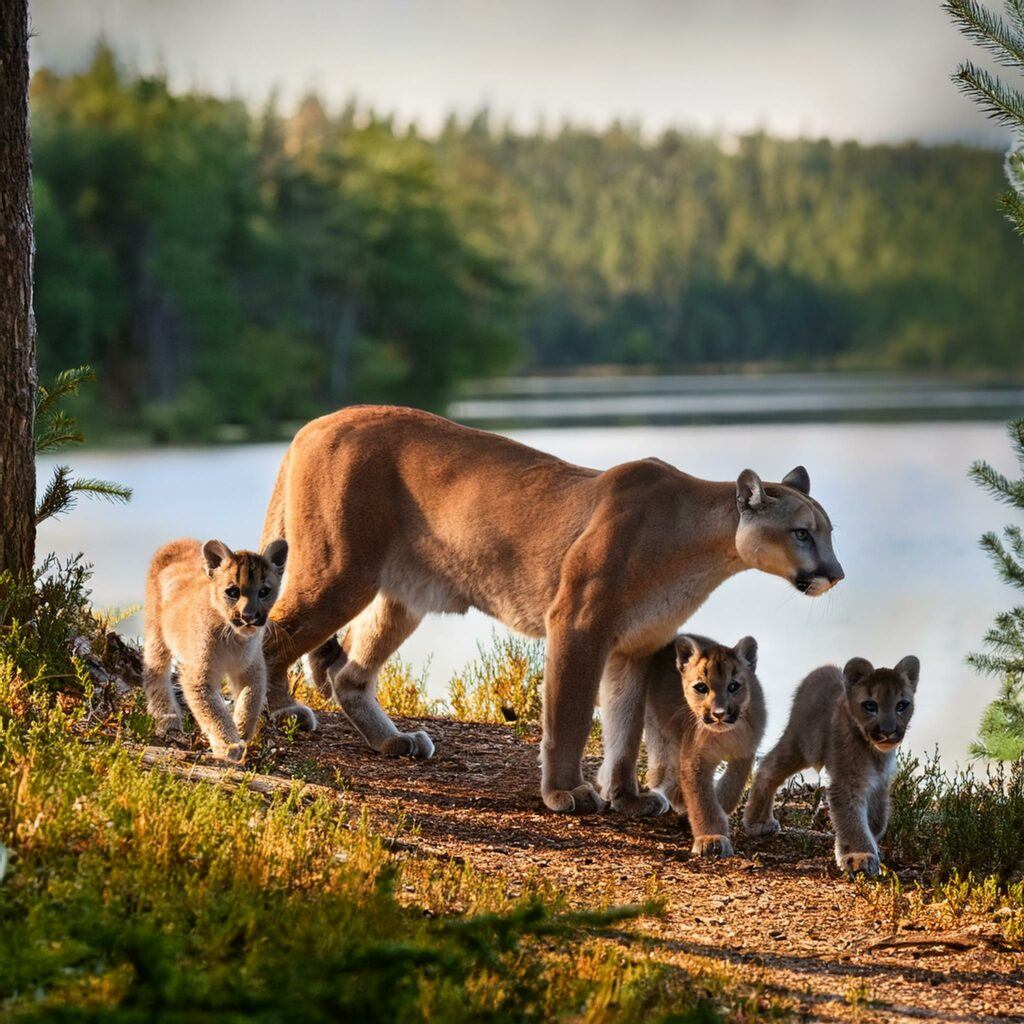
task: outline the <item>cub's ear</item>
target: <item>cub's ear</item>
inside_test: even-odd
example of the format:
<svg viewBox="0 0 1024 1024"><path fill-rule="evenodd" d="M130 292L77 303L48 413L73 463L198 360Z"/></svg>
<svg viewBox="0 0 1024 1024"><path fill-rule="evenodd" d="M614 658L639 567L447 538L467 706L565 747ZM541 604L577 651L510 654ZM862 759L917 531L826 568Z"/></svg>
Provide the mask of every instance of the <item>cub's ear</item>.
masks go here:
<svg viewBox="0 0 1024 1024"><path fill-rule="evenodd" d="M807 495L810 493L810 481L808 472L804 466L800 465L791 470L783 479L782 483Z"/></svg>
<svg viewBox="0 0 1024 1024"><path fill-rule="evenodd" d="M912 689L916 690L919 679L920 669L920 663L918 658L914 656L906 656L895 666L894 671L908 682Z"/></svg>
<svg viewBox="0 0 1024 1024"><path fill-rule="evenodd" d="M856 657L849 660L846 664L843 670L844 681L847 687L852 687L874 672L874 666L864 658Z"/></svg>
<svg viewBox="0 0 1024 1024"><path fill-rule="evenodd" d="M283 570L287 559L288 549L288 544L286 540L282 539L278 539L269 543L264 549L261 556L272 563L279 571Z"/></svg>
<svg viewBox="0 0 1024 1024"><path fill-rule="evenodd" d="M757 641L752 637L748 636L743 638L737 643L733 649L737 657L748 666L751 671L756 671L758 648Z"/></svg>
<svg viewBox="0 0 1024 1024"><path fill-rule="evenodd" d="M205 564L207 576L211 576L218 567L225 561L233 557L232 551L222 542L218 540L208 540L202 547L202 553Z"/></svg>
<svg viewBox="0 0 1024 1024"><path fill-rule="evenodd" d="M737 480L736 500L740 511L756 511L762 508L765 502L765 494L761 479L753 470L745 469L739 476Z"/></svg>
<svg viewBox="0 0 1024 1024"><path fill-rule="evenodd" d="M701 649L699 643L694 637L687 635L678 635L674 641L677 668L681 671L691 658L699 656Z"/></svg>

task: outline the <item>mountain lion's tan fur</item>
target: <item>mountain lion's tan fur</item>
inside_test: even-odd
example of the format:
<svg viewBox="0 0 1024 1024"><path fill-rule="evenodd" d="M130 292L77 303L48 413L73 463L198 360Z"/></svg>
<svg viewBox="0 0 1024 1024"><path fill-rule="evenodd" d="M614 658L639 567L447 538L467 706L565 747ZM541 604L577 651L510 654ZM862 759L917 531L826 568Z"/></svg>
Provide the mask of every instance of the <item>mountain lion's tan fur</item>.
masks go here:
<svg viewBox="0 0 1024 1024"><path fill-rule="evenodd" d="M265 702L266 680L263 641L267 616L278 595L288 547L282 539L269 543L262 554L249 551L233 552L220 542L185 539L166 544L154 554L147 579L145 611L144 687L158 735L182 730L181 714L171 684L172 658L178 660L184 699L216 756L235 762L244 759L246 745L255 732ZM234 700L234 715L230 714L221 692L221 682L228 676Z"/></svg>
<svg viewBox="0 0 1024 1024"><path fill-rule="evenodd" d="M771 809L777 788L791 775L808 768L827 771L829 812L836 832L835 855L837 865L851 873L879 874L880 864L877 840L886 832L890 810L890 787L896 764L896 747L901 742L912 715L920 668L917 657L907 656L892 669L874 667L863 658L852 658L841 672L835 665L815 669L797 688L789 721L781 738L759 766L744 813L744 828L751 835L769 835L780 829Z"/></svg>
<svg viewBox="0 0 1024 1024"><path fill-rule="evenodd" d="M701 636L684 635L658 653L651 661L645 722L649 786L662 793L677 812L687 814L693 835L693 853L702 856L732 856L733 850L729 833L729 816L738 806L767 723L764 695L756 673L757 644L748 636L731 648ZM716 782L715 774L721 762L726 762L726 769Z"/></svg>
<svg viewBox="0 0 1024 1024"><path fill-rule="evenodd" d="M782 576L813 596L843 576L831 548L831 524L823 509L809 497L807 473L798 467L780 484L764 484L749 470L735 483L702 481L653 458L629 463L601 472L571 464L498 435L470 429L418 410L359 406L320 418L299 431L283 460L267 515L263 538L285 537L290 545L290 578L273 615L279 627L268 635L268 705L274 716L293 715L315 729L315 716L288 693L287 666L309 651L316 683L331 692L373 748L384 753L430 756L434 747L425 733L400 734L375 699L377 671L427 613L482 610L518 632L547 639L542 748L542 798L554 811L599 810L605 803L582 775L581 757L600 685L605 743L623 778L612 806L627 813L650 813L665 807L659 794L639 794L634 771L643 726L645 665L719 584L744 568L755 567ZM343 651L334 634L350 623Z"/></svg>

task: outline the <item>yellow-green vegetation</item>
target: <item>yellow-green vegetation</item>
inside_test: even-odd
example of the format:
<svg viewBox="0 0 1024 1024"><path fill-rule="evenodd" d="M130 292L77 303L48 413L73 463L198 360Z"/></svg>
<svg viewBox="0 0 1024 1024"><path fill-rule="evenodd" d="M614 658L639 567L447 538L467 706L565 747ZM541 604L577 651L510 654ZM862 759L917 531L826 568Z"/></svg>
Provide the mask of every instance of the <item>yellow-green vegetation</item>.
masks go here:
<svg viewBox="0 0 1024 1024"><path fill-rule="evenodd" d="M961 769L946 773L937 756L921 761L914 757L902 757L892 788L892 815L884 843L890 859L897 864L919 864L940 880L972 871L976 877L994 876L1001 881L1011 881L1024 875L1024 759L1011 764L995 763L976 773Z"/></svg>
<svg viewBox="0 0 1024 1024"><path fill-rule="evenodd" d="M751 1001L750 992L711 970L698 976L656 962L629 921L661 911L657 902L631 907L572 908L540 881L513 897L501 880L481 876L468 864L419 857L403 858L342 795L304 799L298 789L270 798L253 792L199 785L146 770L123 742L148 726L134 699L124 703L94 689L72 649L74 640L96 628L86 608L85 573L78 563L52 570L38 581L31 618L0 627L0 1017L18 1021L549 1021L710 1021L778 1014L779 1003Z"/></svg>
<svg viewBox="0 0 1024 1024"><path fill-rule="evenodd" d="M859 895L869 901L889 922L894 931L907 920L932 929L955 931L966 927L991 925L1007 945L1024 950L1024 880L1004 884L992 875L980 880L969 872L963 877L955 870L948 879L930 886L918 884L906 887L895 873L888 872L876 883L859 882Z"/></svg>
<svg viewBox="0 0 1024 1024"><path fill-rule="evenodd" d="M489 646L479 645L477 659L467 665L449 684L449 700L452 713L457 719L487 722L500 722L530 725L539 723L541 712L541 686L544 668L544 649L542 643L494 632Z"/></svg>
<svg viewBox="0 0 1024 1024"><path fill-rule="evenodd" d="M389 713L407 717L424 717L434 715L443 709L443 702L428 697L427 683L429 672L429 660L418 673L410 663L395 655L384 665L379 674L377 694L381 704Z"/></svg>

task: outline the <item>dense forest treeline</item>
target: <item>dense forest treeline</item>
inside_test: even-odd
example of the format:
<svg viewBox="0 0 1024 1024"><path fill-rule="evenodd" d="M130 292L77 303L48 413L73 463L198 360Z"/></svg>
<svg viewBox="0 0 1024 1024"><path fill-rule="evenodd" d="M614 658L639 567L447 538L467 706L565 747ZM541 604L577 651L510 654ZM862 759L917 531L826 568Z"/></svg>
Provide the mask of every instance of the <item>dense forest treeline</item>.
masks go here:
<svg viewBox="0 0 1024 1024"><path fill-rule="evenodd" d="M174 93L163 79L128 75L105 47L80 75L35 74L31 94L38 248L36 302L41 373L91 362L103 386L84 415L94 427L142 428L152 437L207 437L227 423L260 437L349 400L386 400L440 408L461 380L508 370L605 364L665 367L749 363L1002 371L1020 366L1023 250L993 210L1002 184L1000 154L963 147L871 146L750 136L729 143L669 131L652 140L627 127L523 133L491 125L484 113L467 123L452 120L432 139L353 104L333 113L311 96L289 115L199 93Z"/></svg>

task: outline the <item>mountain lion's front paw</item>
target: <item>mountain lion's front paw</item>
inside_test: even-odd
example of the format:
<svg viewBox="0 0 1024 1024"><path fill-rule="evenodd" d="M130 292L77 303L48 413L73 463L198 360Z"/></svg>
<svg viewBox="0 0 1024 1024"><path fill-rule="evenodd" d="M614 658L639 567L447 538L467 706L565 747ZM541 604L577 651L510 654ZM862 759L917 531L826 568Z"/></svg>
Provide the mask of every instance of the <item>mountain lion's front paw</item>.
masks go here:
<svg viewBox="0 0 1024 1024"><path fill-rule="evenodd" d="M295 719L300 729L312 732L317 730L318 726L317 717L311 708L298 702L294 702L280 708L274 709L269 712L271 720L278 725L290 717Z"/></svg>
<svg viewBox="0 0 1024 1024"><path fill-rule="evenodd" d="M154 735L161 738L176 738L183 733L182 721L180 715L171 713L154 716Z"/></svg>
<svg viewBox="0 0 1024 1024"><path fill-rule="evenodd" d="M667 812L670 807L669 801L661 792L654 790L645 790L638 794L616 795L611 798L611 809L628 817L656 816Z"/></svg>
<svg viewBox="0 0 1024 1024"><path fill-rule="evenodd" d="M703 835L694 837L692 852L696 856L712 858L730 857L735 855L732 843L727 835Z"/></svg>
<svg viewBox="0 0 1024 1024"><path fill-rule="evenodd" d="M398 733L385 740L380 749L381 755L389 757L410 756L420 759L428 759L433 756L435 749L433 742L426 732L420 730L409 733Z"/></svg>
<svg viewBox="0 0 1024 1024"><path fill-rule="evenodd" d="M240 764L244 762L246 755L246 745L243 741L224 745L211 745L211 750L214 756L219 759L234 764Z"/></svg>
<svg viewBox="0 0 1024 1024"><path fill-rule="evenodd" d="M872 852L852 852L839 856L838 861L838 866L850 875L862 874L870 878L878 876L880 872L880 861L878 855Z"/></svg>
<svg viewBox="0 0 1024 1024"><path fill-rule="evenodd" d="M758 822L744 820L743 825L744 830L747 836L752 837L768 837L777 834L781 829L780 823L773 817L766 821Z"/></svg>
<svg viewBox="0 0 1024 1024"><path fill-rule="evenodd" d="M542 792L543 801L550 810L560 813L574 813L578 814L593 813L599 813L605 809L606 803L593 786L586 782L570 790L547 789Z"/></svg>

